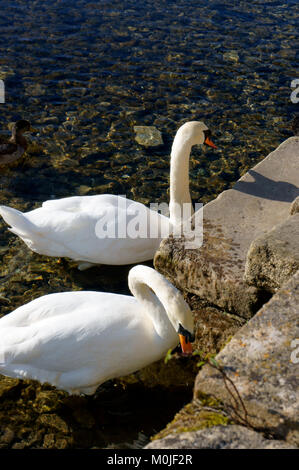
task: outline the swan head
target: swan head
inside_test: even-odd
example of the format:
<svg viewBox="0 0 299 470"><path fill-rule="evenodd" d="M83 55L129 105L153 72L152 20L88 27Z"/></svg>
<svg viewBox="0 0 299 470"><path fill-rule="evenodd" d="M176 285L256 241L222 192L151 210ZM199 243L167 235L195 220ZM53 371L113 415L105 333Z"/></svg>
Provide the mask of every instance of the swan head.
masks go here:
<svg viewBox="0 0 299 470"><path fill-rule="evenodd" d="M181 126L178 131L178 136L192 145L190 146L197 145L201 145L205 144L214 148L217 148L211 139L211 132L204 122L200 121L189 121Z"/></svg>
<svg viewBox="0 0 299 470"><path fill-rule="evenodd" d="M155 306L163 306L164 314L166 313L172 326L179 337L183 353L191 354L192 350L191 342L195 340L194 331L194 323L192 313L189 306L177 288L162 275L155 270L147 266L137 265L132 268L129 273L128 280L129 287L134 296L141 302L149 300L148 309L148 313L152 318L155 311ZM160 312L159 315L155 320L159 324Z"/></svg>
<svg viewBox="0 0 299 470"><path fill-rule="evenodd" d="M183 354L188 354L192 353L192 347L191 343L195 341L194 327L194 323L192 313L189 306L180 293L176 288L174 288L176 292L173 291L172 298L169 302L169 306L167 309L168 317L177 333L178 334Z"/></svg>

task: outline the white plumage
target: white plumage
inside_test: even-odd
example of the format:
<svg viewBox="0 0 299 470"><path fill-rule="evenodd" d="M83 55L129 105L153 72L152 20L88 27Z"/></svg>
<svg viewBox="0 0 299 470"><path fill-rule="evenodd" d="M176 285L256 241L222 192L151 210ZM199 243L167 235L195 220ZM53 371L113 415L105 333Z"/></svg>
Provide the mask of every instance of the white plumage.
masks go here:
<svg viewBox="0 0 299 470"><path fill-rule="evenodd" d="M135 297L109 293L80 291L50 294L32 301L0 319L0 373L11 377L35 379L41 382L47 382L70 393L94 393L99 385L109 379L129 374L159 359L178 343L178 333L182 326L187 335L193 335L193 321L191 311L177 289L160 274L147 266L136 266L129 272L129 286Z"/></svg>
<svg viewBox="0 0 299 470"><path fill-rule="evenodd" d="M195 121L187 123L180 127L175 137L172 148L170 174L170 219L154 211L137 202L114 195L80 196L47 201L43 203L42 207L26 213L21 212L6 206L0 206L0 213L7 224L11 226L11 231L20 237L32 251L48 256L67 257L76 260L81 270L96 264L122 265L141 262L152 259L162 239L170 233L174 226L182 222L177 210L185 203L192 203L189 191L189 156L193 145L206 143L212 145L211 141L204 135L208 129L204 123ZM139 211L144 215L139 220L139 227L146 226L145 235L136 238L119 236L118 229L121 222L125 219L134 225L134 219ZM103 219L107 221L107 226L115 237L102 238L96 230L97 224ZM121 209L117 211L120 202L124 202ZM155 237L150 236L150 231L155 234Z"/></svg>

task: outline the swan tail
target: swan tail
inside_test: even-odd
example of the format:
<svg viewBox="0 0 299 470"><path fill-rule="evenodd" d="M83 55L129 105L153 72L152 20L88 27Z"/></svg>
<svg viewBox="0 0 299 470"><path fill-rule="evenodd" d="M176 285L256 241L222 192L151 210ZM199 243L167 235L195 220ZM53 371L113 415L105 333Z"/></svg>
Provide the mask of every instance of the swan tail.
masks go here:
<svg viewBox="0 0 299 470"><path fill-rule="evenodd" d="M26 217L23 213L13 208L6 206L0 206L0 214L6 223L11 226L10 231L23 238L33 233L37 232L38 228L30 221Z"/></svg>
<svg viewBox="0 0 299 470"><path fill-rule="evenodd" d="M67 250L63 245L51 238L39 227L32 222L21 212L13 208L5 206L0 206L0 214L6 223L11 227L9 230L16 235L20 237L31 250L37 253L48 256L57 256L59 257L64 256L69 257L74 259L78 259L78 256L70 250Z"/></svg>

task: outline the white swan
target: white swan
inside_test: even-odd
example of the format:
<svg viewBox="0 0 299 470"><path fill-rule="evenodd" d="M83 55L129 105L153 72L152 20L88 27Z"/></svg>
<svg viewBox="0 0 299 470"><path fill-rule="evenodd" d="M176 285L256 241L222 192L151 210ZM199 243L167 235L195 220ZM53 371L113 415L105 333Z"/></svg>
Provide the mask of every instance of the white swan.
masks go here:
<svg viewBox="0 0 299 470"><path fill-rule="evenodd" d="M189 158L192 146L196 144L205 144L215 147L210 138L210 132L205 124L197 121L183 124L177 132L172 147L170 169L170 218L164 216L140 203L116 195L77 196L43 202L42 207L23 214L15 209L5 206L0 206L0 213L7 224L11 226L11 231L22 239L31 250L47 256L66 257L78 261L79 269L85 269L95 264L122 265L141 262L152 259L162 239L170 233L174 225L182 222L176 209L186 203L191 203L189 188ZM126 226L134 231L134 224L140 227L145 227L144 235L137 237L126 236ZM119 232L121 222L126 218L125 232ZM99 234L99 222L104 229ZM109 237L104 238L105 231L110 233Z"/></svg>
<svg viewBox="0 0 299 470"><path fill-rule="evenodd" d="M192 314L187 304L177 289L159 273L150 267L138 265L130 269L128 281L130 289L135 297L109 293L80 291L50 294L32 301L0 319L0 373L11 377L36 380L49 383L72 394L82 393L92 394L100 384L110 379L129 374L163 357L169 349L177 346L179 333L183 351L189 353L193 350L189 341L194 341L194 330Z"/></svg>

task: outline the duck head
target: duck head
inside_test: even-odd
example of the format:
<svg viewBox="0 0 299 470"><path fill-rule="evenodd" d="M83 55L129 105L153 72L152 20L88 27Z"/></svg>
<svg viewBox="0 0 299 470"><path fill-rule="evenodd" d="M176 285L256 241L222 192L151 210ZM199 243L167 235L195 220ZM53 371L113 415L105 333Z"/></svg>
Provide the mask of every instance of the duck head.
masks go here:
<svg viewBox="0 0 299 470"><path fill-rule="evenodd" d="M14 134L21 135L25 133L26 132L33 132L36 130L34 129L33 129L29 121L27 120L25 120L21 119L23 120L18 120L17 122L13 124L12 129L12 133Z"/></svg>

